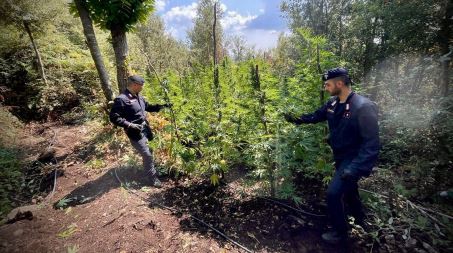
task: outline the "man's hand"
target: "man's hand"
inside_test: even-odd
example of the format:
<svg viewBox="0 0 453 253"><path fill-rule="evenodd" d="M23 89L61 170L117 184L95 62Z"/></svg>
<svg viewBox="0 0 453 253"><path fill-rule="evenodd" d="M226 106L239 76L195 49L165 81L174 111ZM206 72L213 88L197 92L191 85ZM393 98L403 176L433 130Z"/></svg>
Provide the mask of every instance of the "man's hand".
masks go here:
<svg viewBox="0 0 453 253"><path fill-rule="evenodd" d="M159 111L165 108L170 108L174 105L171 103L164 103L166 104L161 104L157 105Z"/></svg>
<svg viewBox="0 0 453 253"><path fill-rule="evenodd" d="M342 180L357 180L360 178L352 172L353 171L349 169L345 169L342 174L341 177Z"/></svg>
<svg viewBox="0 0 453 253"><path fill-rule="evenodd" d="M291 114L287 113L285 113L284 116L285 120L290 123L296 124L300 124L303 122L300 119Z"/></svg>
<svg viewBox="0 0 453 253"><path fill-rule="evenodd" d="M143 126L142 124L138 124L132 123L128 126L129 129L138 130L136 131L141 131L143 130Z"/></svg>

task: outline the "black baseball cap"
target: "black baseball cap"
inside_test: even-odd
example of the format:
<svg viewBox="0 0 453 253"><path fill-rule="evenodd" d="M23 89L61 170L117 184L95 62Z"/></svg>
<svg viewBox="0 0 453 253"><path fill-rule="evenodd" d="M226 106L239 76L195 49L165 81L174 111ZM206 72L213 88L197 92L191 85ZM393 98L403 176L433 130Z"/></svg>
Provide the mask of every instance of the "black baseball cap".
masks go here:
<svg viewBox="0 0 453 253"><path fill-rule="evenodd" d="M335 68L328 70L323 74L322 79L324 81L326 81L330 79L342 76L349 77L348 72L348 70L344 68L338 67L339 68Z"/></svg>
<svg viewBox="0 0 453 253"><path fill-rule="evenodd" d="M142 85L144 85L145 81L144 78L138 75L132 75L128 77L128 82L131 83L136 83Z"/></svg>

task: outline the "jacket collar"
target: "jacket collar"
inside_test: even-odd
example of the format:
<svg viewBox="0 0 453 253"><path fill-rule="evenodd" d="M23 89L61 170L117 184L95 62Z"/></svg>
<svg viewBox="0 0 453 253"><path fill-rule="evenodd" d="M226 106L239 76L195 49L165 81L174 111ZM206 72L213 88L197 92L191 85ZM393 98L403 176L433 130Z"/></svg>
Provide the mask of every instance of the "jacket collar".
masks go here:
<svg viewBox="0 0 453 253"><path fill-rule="evenodd" d="M135 95L132 93L126 88L123 93L129 98L131 99L132 98L139 98L139 94Z"/></svg>
<svg viewBox="0 0 453 253"><path fill-rule="evenodd" d="M350 102L350 98L351 100L352 98L355 94L355 92L351 91L351 92L348 96L345 102L345 103L349 103Z"/></svg>

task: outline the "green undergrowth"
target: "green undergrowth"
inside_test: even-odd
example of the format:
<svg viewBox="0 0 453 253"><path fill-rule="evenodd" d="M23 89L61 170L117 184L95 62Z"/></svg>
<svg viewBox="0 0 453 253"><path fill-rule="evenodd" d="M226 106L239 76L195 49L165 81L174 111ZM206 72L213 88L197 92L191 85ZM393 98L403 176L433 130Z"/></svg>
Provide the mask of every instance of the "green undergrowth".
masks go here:
<svg viewBox="0 0 453 253"><path fill-rule="evenodd" d="M373 243L375 248L384 248L392 252L400 252L417 249L425 249L432 248L439 252L450 252L453 248L453 221L444 215L451 215L452 207L448 200L439 200L436 202L419 202L413 195L414 189L409 188L405 188L401 179L395 172L388 168L381 168L369 178L365 180L361 183L361 188L369 190L361 190L360 193L368 213L368 217L367 221L369 225L366 235L369 237L367 241L370 248Z"/></svg>
<svg viewBox="0 0 453 253"><path fill-rule="evenodd" d="M17 141L19 130L22 126L20 122L7 110L3 107L0 107L0 128L2 133L0 136L0 218L5 216L14 206L14 198L18 188L20 189L22 181L22 170L19 150L17 146Z"/></svg>
<svg viewBox="0 0 453 253"><path fill-rule="evenodd" d="M4 216L12 209L13 205L13 198L17 190L21 185L22 174L21 169L21 165L20 161L18 157L19 152L13 149L2 147L0 147L0 217Z"/></svg>

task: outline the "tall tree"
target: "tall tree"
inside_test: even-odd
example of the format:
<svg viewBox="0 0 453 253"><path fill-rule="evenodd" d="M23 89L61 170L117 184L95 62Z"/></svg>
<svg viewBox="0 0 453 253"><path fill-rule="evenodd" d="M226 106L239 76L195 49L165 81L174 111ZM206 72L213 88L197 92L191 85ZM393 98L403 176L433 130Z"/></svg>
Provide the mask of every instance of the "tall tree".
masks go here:
<svg viewBox="0 0 453 253"><path fill-rule="evenodd" d="M191 52L196 61L204 65L212 64L210 60L214 52L213 42L212 44L214 34L212 29L214 21L214 4L218 1L214 0L199 0L197 8L197 14L194 20L194 28L188 32L188 36L190 43ZM215 26L216 42L216 54L219 60L221 60L221 55L223 51L222 45L223 41L223 34L221 24L219 23ZM216 17L220 20L223 14L221 8L216 8Z"/></svg>
<svg viewBox="0 0 453 253"><path fill-rule="evenodd" d="M181 80L185 75L188 68L189 51L186 45L178 41L170 35L166 33L163 21L157 14L151 14L146 23L139 24L136 29L131 40L131 55L135 60L130 64L133 69L145 72L150 76L154 76L154 73L150 72L148 65L152 65L159 74L167 75L171 72L176 71L179 77L178 82L183 91L186 91L186 83Z"/></svg>
<svg viewBox="0 0 453 253"><path fill-rule="evenodd" d="M42 25L49 21L49 17L45 12L50 10L43 7L51 5L44 0L34 1L30 1L20 0L16 1L8 0L0 1L0 15L3 17L0 22L6 24L13 24L25 31L30 39L35 54L37 65L37 69L44 83L47 84L47 80L44 67L36 40L35 39L34 33L40 30Z"/></svg>
<svg viewBox="0 0 453 253"><path fill-rule="evenodd" d="M286 77L293 76L295 71L296 63L301 57L301 53L297 45L296 36L287 36L283 33L281 33L278 39L276 48L273 49L274 59L273 64L273 68L280 77Z"/></svg>
<svg viewBox="0 0 453 253"><path fill-rule="evenodd" d="M282 2L281 9L284 14L289 21L290 28L294 31L298 28L303 27L310 28L315 35L327 34L334 30L335 22L341 21L342 16L338 14L346 15L344 10L348 7L349 0L286 0Z"/></svg>
<svg viewBox="0 0 453 253"><path fill-rule="evenodd" d="M453 6L452 2L448 0L443 0L440 5L441 6L440 10L444 10L444 13L441 14L440 28L438 34L438 42L440 49L440 53L442 54L441 61L441 79L440 84L441 94L446 97L449 93L449 87L451 83L450 69L451 59L453 56L453 40L452 36L453 24Z"/></svg>
<svg viewBox="0 0 453 253"><path fill-rule="evenodd" d="M118 88L120 92L126 88L127 80L129 73L127 62L128 50L127 38L126 33L132 29L138 22L143 22L146 20L149 13L154 10L154 0L87 0L88 7L93 21L98 24L102 28L110 31L112 39L112 44L115 56L117 75Z"/></svg>
<svg viewBox="0 0 453 253"><path fill-rule="evenodd" d="M172 69L181 72L185 65L187 65L187 57L188 51L187 47L165 32L165 27L163 21L158 15L151 14L146 23L140 24L137 27L134 34L138 37L139 46L140 52L136 52L143 55L143 51L151 58L149 60L159 73ZM146 61L142 62L138 61L133 62L134 69L140 69L140 65L145 66Z"/></svg>
<svg viewBox="0 0 453 253"><path fill-rule="evenodd" d="M282 11L288 20L291 28L295 34L298 28L308 28L316 35L321 35L328 39L330 47L335 54L350 62L357 76L364 77L373 71L373 67L379 64L389 57L405 54L432 54L441 51L445 54L449 52L448 46L449 40L445 37L451 37L449 33L451 24L451 10L448 11L451 1L425 0L392 1L372 0L360 1L344 0L284 0L281 6Z"/></svg>
<svg viewBox="0 0 453 253"><path fill-rule="evenodd" d="M225 42L225 47L227 52L229 52L232 58L235 62L239 62L244 61L251 59L254 55L254 46L248 46L244 36L232 35L227 38Z"/></svg>
<svg viewBox="0 0 453 253"><path fill-rule="evenodd" d="M113 94L109 77L109 75L105 67L101 52L98 45L94 29L93 30L92 20L89 13L86 0L74 0L75 8L76 8L82 23L84 34L87 41L87 44L94 62L99 75L102 89L107 101L113 100Z"/></svg>
<svg viewBox="0 0 453 253"><path fill-rule="evenodd" d="M351 12L352 8L352 0L284 0L281 5L281 10L288 21L291 30L296 34L299 28L309 28L314 35L324 35L329 41L329 46L333 52L339 56L343 55L345 50L344 48L347 29L347 25L350 21L352 16ZM294 59L295 55L291 57Z"/></svg>
<svg viewBox="0 0 453 253"><path fill-rule="evenodd" d="M137 26L136 34L141 42L142 51L151 59L147 59L156 69L160 73L163 69L165 64L169 64L169 57L171 57L169 47L170 47L167 35L165 33L165 29L163 21L159 17L155 15L151 15L148 19L146 23ZM148 75L153 75L153 73L148 73Z"/></svg>

